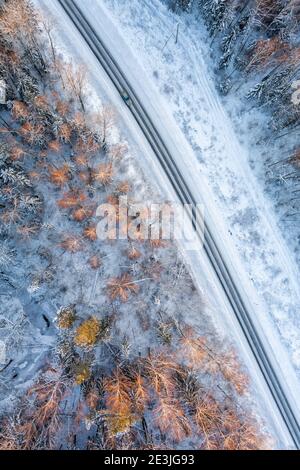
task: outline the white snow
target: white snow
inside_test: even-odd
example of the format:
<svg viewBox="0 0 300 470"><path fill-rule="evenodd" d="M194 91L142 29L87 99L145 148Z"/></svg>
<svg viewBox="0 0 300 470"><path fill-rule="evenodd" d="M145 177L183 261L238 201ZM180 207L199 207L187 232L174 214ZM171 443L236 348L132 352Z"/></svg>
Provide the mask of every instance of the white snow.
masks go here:
<svg viewBox="0 0 300 470"><path fill-rule="evenodd" d="M141 98L190 185L199 202L204 200L207 221L214 230L217 239L245 294L246 303L251 304L256 316L255 320L263 335L267 337L266 346L280 367L280 373L286 380L292 396L297 396L299 385L292 367L300 370L300 336L297 315L300 303L299 288L297 284L297 269L293 264L262 193L249 167L248 160L249 150L240 144L229 118L224 110L216 92L206 62L208 50L194 23L188 28L181 24L178 44L174 44L173 38L164 46L179 21L158 0L144 1L109 0L99 1L86 0L78 2L110 48ZM225 299L215 282L215 277L202 252L185 253L198 285L205 293L209 312L217 329L231 331L245 355L248 367L252 369L257 388L257 396L261 398L265 409L263 414L270 416L285 446L289 444L265 386L258 378L255 366ZM75 44L78 57L87 64L92 77L92 87L105 93L120 111L126 136L130 137L131 151L144 156L140 165L155 176L157 185L165 190L165 194L172 195L169 183L159 170L153 156L130 113L84 43L64 16L60 29L64 41L72 48ZM51 8L51 12L61 21L61 11L55 1L48 2L38 1Z"/></svg>
<svg viewBox="0 0 300 470"><path fill-rule="evenodd" d="M199 23L193 23L191 17L189 24L182 22L177 45L173 37L166 43L180 19L166 9L159 0L147 1L105 0L106 14L110 14L120 35L119 39L124 41L122 45L114 48L115 54L132 77L139 78L140 85L139 92L146 88L140 74L141 69L146 72L147 78L151 80L159 94L150 97L150 90L144 90L144 98L154 100L151 107L161 110L170 109L174 117L193 149L193 160L183 152L180 156L197 176L199 183L205 181L214 197L214 203L220 215L218 221L223 219L232 239L233 251L239 258L264 307L288 350L294 366L300 370L300 327L298 315L300 305L299 272L278 229L274 215L269 204L255 178L249 164L251 150L240 144L238 137L215 89L207 63L209 50L199 30ZM96 25L103 24L104 32L109 29L101 21L105 11L103 3L86 0L84 4L91 20ZM135 70L132 70L126 45L130 47L135 60ZM211 202L208 196L204 196L206 207L210 210ZM110 40L107 33L107 39L116 47L116 38ZM195 156L200 164L196 165Z"/></svg>

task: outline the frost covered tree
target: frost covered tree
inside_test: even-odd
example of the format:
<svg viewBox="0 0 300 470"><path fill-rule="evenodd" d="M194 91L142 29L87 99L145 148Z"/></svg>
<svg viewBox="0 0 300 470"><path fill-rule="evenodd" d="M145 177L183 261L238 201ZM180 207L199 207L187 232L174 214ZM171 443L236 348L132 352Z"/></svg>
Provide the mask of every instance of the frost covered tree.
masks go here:
<svg viewBox="0 0 300 470"><path fill-rule="evenodd" d="M179 9L179 10L188 11L191 7L193 3L193 0L172 0L170 3L171 8L174 10Z"/></svg>
<svg viewBox="0 0 300 470"><path fill-rule="evenodd" d="M87 81L86 79L87 75L85 65L75 66L71 62L62 67L60 72L62 77L63 82L67 91L72 96L79 102L82 111L85 112L85 97Z"/></svg>

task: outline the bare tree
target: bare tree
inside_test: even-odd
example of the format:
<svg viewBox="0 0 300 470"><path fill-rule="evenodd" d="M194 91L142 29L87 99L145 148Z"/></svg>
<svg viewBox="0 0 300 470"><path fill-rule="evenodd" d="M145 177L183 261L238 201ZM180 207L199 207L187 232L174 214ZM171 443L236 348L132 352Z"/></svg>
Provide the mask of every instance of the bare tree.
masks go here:
<svg viewBox="0 0 300 470"><path fill-rule="evenodd" d="M85 112L85 96L87 84L87 75L86 68L83 64L78 66L71 63L67 63L64 67L61 73L63 77L63 81L67 89L73 97L79 101L82 111Z"/></svg>

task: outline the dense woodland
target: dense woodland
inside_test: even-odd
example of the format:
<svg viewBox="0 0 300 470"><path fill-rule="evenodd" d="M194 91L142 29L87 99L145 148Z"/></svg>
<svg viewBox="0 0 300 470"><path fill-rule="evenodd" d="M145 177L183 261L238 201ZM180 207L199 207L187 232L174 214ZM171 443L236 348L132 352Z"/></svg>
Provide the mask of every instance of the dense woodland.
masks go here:
<svg viewBox="0 0 300 470"><path fill-rule="evenodd" d="M263 157L266 170L266 184L277 185L277 204L286 208L284 221L300 221L299 205L300 149L299 145L300 113L300 0L178 0L170 2L170 6L178 13L183 10L203 19L211 37L211 49L214 56L216 78L220 92L225 95L241 95L248 109L256 107L268 116L268 123L264 127L261 141L269 151L261 151L268 156ZM270 144L272 151L270 155Z"/></svg>
<svg viewBox="0 0 300 470"><path fill-rule="evenodd" d="M127 194L134 199L134 182L123 178L121 170L128 149L126 143L111 141L110 130L115 124L115 111L105 103L96 115L88 112L86 99L88 74L84 67L63 60L54 42L52 21L40 17L27 0L8 0L0 4L0 79L6 83L7 102L0 105L0 277L2 289L12 296L19 294L21 282L27 281L37 306L32 312L30 303L22 320L15 320L2 295L1 331L13 327L8 353L9 362L0 369L0 398L14 389L13 379L4 382L16 355L14 341L26 344L25 334L35 339L42 323L54 338L43 361L10 400L13 406L6 410L1 407L0 449L156 449L185 447L211 449L254 449L271 445L247 406L248 378L233 349L215 336L190 324L177 312L186 304L192 313L192 302L198 306L198 316L202 315L199 296L182 262L176 258L176 248L160 240L145 241L105 242L97 241L95 211L98 204L107 201L117 206L119 195ZM270 39L247 49L247 28L256 18L247 1L243 9L232 2L215 2L215 14L203 3L207 21L215 38L227 35L222 68L226 66L228 80L239 48L245 48L245 62L238 64L241 69L267 68L266 47L274 49L274 66L272 74L280 79L284 90L296 72L296 47L287 64L282 61L281 41L289 41L291 49L296 14L289 31L291 38L280 38L284 30L273 15L273 10L260 10L260 20L270 34ZM85 301L84 293L94 281L104 286L92 306ZM42 304L48 296L60 306L53 317L42 314ZM292 114L288 123L281 117L281 129L297 125L295 109L289 104ZM129 316L137 319L134 335L129 339L125 321ZM258 99L279 106L274 93L261 92ZM75 258L84 266L77 274L72 264ZM285 101L290 99L286 89Z"/></svg>

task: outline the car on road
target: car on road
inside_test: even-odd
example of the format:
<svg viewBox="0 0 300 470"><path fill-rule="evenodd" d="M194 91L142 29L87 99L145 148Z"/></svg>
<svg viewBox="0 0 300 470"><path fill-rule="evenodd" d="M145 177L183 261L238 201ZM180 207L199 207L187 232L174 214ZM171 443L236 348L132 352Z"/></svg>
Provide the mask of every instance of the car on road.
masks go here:
<svg viewBox="0 0 300 470"><path fill-rule="evenodd" d="M126 91L124 90L121 91L121 96L126 105L130 107L132 106L132 101L130 97Z"/></svg>

